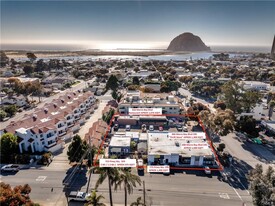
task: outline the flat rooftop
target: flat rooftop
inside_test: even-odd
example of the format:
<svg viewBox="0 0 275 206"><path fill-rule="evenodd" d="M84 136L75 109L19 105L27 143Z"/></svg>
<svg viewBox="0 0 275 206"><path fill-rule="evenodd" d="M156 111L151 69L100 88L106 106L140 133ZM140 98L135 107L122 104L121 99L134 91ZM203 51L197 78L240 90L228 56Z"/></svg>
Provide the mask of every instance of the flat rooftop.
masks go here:
<svg viewBox="0 0 275 206"><path fill-rule="evenodd" d="M148 155L165 155L178 154L185 157L198 156L212 156L213 153L210 146L206 140L204 132L190 132L186 133L182 132L149 132L148 135Z"/></svg>
<svg viewBox="0 0 275 206"><path fill-rule="evenodd" d="M131 137L126 136L114 135L111 139L109 146L112 147L126 147L130 146L131 138Z"/></svg>

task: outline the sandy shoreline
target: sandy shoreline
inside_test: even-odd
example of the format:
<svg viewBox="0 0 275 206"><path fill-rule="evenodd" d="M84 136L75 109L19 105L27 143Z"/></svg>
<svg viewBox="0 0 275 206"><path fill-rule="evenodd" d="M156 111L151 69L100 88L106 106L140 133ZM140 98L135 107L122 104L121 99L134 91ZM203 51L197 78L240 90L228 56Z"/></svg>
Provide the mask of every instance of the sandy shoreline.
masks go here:
<svg viewBox="0 0 275 206"><path fill-rule="evenodd" d="M188 54L188 52L173 52L165 50L160 50L162 51L34 51L35 55L39 58L61 57L86 56L100 56L104 55L117 56L148 56L165 55L184 54ZM9 58L25 58L28 51L4 51Z"/></svg>

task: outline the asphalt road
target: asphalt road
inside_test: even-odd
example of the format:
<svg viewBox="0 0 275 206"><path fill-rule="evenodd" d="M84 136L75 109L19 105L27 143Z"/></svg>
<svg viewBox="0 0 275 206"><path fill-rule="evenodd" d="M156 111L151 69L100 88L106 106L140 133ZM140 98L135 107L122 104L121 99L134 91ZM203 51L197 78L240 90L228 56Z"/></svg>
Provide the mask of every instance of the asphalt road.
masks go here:
<svg viewBox="0 0 275 206"><path fill-rule="evenodd" d="M211 176L207 176L202 172L188 172L184 173L176 173L169 176L165 176L161 174L146 174L140 178L145 181L146 193L146 200L148 205L179 206L177 205L188 206L200 206L205 204L213 206L218 206L223 205L228 206L245 204L246 205L252 205L250 195L238 185L231 186L227 183L220 181L216 175ZM42 205L67 205L67 201L65 196L65 192L69 193L69 191L76 190L86 191L87 188L88 176L87 170L84 169L76 173L69 186L65 189L63 188L62 181L66 177L66 172L53 167L46 167L42 169L36 169L20 170L16 175L2 175L1 180L14 186L20 184L28 183L32 187L31 198L36 202L38 202ZM124 197L123 190L119 190L113 193L114 201L115 205L123 205ZM143 197L142 186L139 186L134 189L134 193L129 196L128 202L130 203L136 200L139 196ZM105 198L104 202L108 204L108 193L107 180L98 188L98 194L102 194ZM92 174L89 190L93 189L98 176L98 174ZM69 202L69 205L83 205L83 204L75 202ZM50 191L53 187L53 192Z"/></svg>

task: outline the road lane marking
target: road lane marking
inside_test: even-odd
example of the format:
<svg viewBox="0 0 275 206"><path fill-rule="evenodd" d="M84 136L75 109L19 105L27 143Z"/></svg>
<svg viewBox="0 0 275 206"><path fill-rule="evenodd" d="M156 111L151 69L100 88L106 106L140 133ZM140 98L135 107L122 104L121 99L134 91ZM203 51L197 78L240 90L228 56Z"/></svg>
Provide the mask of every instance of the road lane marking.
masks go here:
<svg viewBox="0 0 275 206"><path fill-rule="evenodd" d="M48 177L46 176L38 176L36 180L37 181L46 181L44 180Z"/></svg>
<svg viewBox="0 0 275 206"><path fill-rule="evenodd" d="M219 193L220 198L226 199L230 199L229 195L226 193Z"/></svg>
<svg viewBox="0 0 275 206"><path fill-rule="evenodd" d="M235 192L242 202L243 202L243 200L237 191L234 187L232 187Z"/></svg>

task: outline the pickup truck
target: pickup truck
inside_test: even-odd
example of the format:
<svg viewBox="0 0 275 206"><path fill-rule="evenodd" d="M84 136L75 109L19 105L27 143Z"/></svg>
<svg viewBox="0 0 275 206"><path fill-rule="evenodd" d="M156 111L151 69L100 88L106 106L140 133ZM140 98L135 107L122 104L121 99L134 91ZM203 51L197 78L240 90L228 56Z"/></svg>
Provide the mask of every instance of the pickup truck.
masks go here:
<svg viewBox="0 0 275 206"><path fill-rule="evenodd" d="M69 202L71 200L76 201L80 201L84 202L88 200L86 199L91 195L84 192L78 192L80 191L76 192L78 191L74 191L70 192L70 193L68 197Z"/></svg>

